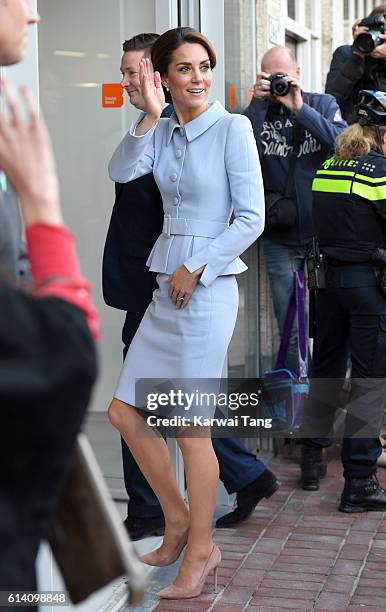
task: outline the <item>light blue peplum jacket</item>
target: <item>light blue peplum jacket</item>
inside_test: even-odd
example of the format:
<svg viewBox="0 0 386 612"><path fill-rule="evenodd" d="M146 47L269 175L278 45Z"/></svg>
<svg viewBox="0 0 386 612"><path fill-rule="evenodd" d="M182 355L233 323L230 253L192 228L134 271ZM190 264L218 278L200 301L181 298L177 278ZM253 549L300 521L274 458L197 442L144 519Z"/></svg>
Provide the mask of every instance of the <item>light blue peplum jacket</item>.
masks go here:
<svg viewBox="0 0 386 612"><path fill-rule="evenodd" d="M264 228L264 192L259 159L251 124L247 117L228 113L219 102L214 102L207 110L195 119L181 127L175 114L168 118L161 118L155 127L142 136L135 136L136 126L142 117L134 123L115 151L109 165L109 176L115 182L126 183L152 171L162 196L164 211L163 230L150 253L147 263L151 271L170 274L183 264L191 272L205 265L200 281L201 285L208 286L220 275L238 274L248 269L239 257L259 236ZM229 223L233 213L233 222Z"/></svg>

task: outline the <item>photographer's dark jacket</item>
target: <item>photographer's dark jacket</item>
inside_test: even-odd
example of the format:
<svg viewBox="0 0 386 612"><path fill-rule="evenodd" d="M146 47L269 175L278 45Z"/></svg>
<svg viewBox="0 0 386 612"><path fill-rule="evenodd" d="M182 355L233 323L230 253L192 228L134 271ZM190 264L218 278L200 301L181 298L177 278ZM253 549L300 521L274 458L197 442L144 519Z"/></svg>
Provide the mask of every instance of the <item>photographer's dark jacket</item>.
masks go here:
<svg viewBox="0 0 386 612"><path fill-rule="evenodd" d="M368 155L364 156L358 160L337 160L333 157L325 161L316 174L313 184L313 210L315 229L322 252L334 260L350 262L370 262L377 247L386 249L386 159L384 155L372 150Z"/></svg>
<svg viewBox="0 0 386 612"><path fill-rule="evenodd" d="M312 199L311 184L316 170L331 152L338 134L346 127L346 123L342 120L339 108L334 98L325 94L310 93L300 112L294 115L281 104L258 100L254 97L245 112L251 121L260 157L265 192L273 192L284 193L287 181L289 161L293 146L293 132L294 118L304 128L294 172L294 197L297 208L297 225L289 230L265 230L264 235L277 242L290 245L303 245L310 241L313 235L312 212Z"/></svg>
<svg viewBox="0 0 386 612"><path fill-rule="evenodd" d="M355 121L355 113L354 108L358 98L358 92L362 89L369 89L373 90L386 91L386 61L381 59L375 59L368 56L362 57L354 53L351 45L344 45L337 48L334 52L326 82L325 91L335 97L341 109L343 118L350 124Z"/></svg>

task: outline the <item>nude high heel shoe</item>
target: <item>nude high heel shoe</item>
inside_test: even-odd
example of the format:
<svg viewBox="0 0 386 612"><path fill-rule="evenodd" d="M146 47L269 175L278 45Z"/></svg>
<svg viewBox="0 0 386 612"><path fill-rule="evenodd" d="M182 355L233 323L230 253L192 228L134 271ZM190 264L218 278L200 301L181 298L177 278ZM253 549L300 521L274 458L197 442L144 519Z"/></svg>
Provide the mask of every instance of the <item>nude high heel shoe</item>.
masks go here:
<svg viewBox="0 0 386 612"><path fill-rule="evenodd" d="M208 575L213 571L214 573L214 592L217 592L217 574L219 565L221 561L221 552L215 544L207 561L201 576L196 586L190 589L186 589L181 587L178 587L173 584L159 592L157 597L168 599L184 599L198 597L201 593Z"/></svg>
<svg viewBox="0 0 386 612"><path fill-rule="evenodd" d="M147 554L139 558L144 563L148 565L162 567L170 565L176 562L186 545L187 544L189 529L187 529L182 535L177 545L174 550L169 556L161 557L158 554L158 549Z"/></svg>

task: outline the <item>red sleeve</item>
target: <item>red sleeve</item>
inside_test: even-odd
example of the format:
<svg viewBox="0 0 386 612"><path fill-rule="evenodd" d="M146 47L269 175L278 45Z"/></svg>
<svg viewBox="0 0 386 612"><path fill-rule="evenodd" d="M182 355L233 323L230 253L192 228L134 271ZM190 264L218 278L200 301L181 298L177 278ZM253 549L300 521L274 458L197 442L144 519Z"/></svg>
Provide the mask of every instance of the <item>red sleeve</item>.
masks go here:
<svg viewBox="0 0 386 612"><path fill-rule="evenodd" d="M26 231L28 254L31 268L33 292L41 297L50 296L56 296L73 304L84 314L94 339L99 338L99 319L91 300L91 289L89 284L81 274L75 248L75 243L72 235L65 227L39 223L27 226Z"/></svg>

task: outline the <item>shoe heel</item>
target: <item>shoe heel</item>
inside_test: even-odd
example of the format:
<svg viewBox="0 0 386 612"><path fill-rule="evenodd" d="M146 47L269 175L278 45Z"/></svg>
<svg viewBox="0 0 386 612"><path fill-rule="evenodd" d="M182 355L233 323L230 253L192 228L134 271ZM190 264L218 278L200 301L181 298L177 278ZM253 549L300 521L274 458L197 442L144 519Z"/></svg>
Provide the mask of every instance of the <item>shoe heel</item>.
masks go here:
<svg viewBox="0 0 386 612"><path fill-rule="evenodd" d="M218 591L218 567L217 565L214 569L214 593L217 593Z"/></svg>
<svg viewBox="0 0 386 612"><path fill-rule="evenodd" d="M269 499L280 487L282 483L278 480L276 480L271 489L266 493L264 497L267 499Z"/></svg>

